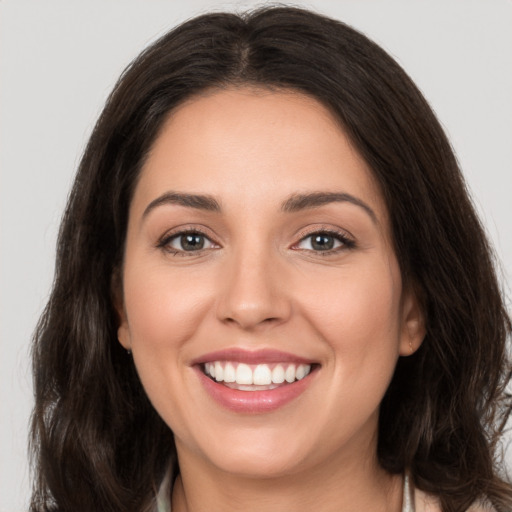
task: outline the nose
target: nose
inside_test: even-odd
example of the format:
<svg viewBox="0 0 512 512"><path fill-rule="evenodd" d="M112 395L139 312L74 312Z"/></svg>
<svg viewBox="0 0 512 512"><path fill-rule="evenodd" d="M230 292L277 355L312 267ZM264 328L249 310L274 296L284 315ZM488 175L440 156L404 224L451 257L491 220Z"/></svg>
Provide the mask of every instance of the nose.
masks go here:
<svg viewBox="0 0 512 512"><path fill-rule="evenodd" d="M252 330L267 326L281 324L289 319L292 309L289 293L286 282L286 273L278 260L279 258L265 251L253 252L247 251L242 254L236 254L226 262L225 270L220 287L220 294L218 298L217 313L218 319L224 323L235 325L244 330Z"/></svg>

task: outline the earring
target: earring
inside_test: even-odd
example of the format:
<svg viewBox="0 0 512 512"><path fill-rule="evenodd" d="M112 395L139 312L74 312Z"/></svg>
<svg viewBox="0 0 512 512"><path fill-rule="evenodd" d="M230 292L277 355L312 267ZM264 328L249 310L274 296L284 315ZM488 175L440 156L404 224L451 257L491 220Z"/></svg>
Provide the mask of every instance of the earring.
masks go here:
<svg viewBox="0 0 512 512"><path fill-rule="evenodd" d="M414 352L414 350L411 339L409 342L409 347L411 352L411 356Z"/></svg>
<svg viewBox="0 0 512 512"><path fill-rule="evenodd" d="M131 355L132 353L133 352L129 349L126 350L127 355Z"/></svg>

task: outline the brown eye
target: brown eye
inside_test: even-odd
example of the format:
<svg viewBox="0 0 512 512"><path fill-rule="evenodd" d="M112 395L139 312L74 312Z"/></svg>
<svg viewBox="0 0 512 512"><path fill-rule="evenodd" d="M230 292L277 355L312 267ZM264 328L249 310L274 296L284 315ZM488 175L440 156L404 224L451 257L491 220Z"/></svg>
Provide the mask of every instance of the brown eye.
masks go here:
<svg viewBox="0 0 512 512"><path fill-rule="evenodd" d="M335 245L335 239L333 236L321 234L311 236L311 245L314 250L318 250L320 251L333 249Z"/></svg>
<svg viewBox="0 0 512 512"><path fill-rule="evenodd" d="M203 249L205 244L205 238L203 235L195 234L187 234L181 235L178 239L182 250L189 251L193 251Z"/></svg>
<svg viewBox="0 0 512 512"><path fill-rule="evenodd" d="M295 247L297 249L315 252L336 252L337 250L350 249L355 247L355 242L342 233L325 231L318 232L312 233L307 236L303 237Z"/></svg>
<svg viewBox="0 0 512 512"><path fill-rule="evenodd" d="M334 235L327 233L315 233L303 238L299 243L297 248L302 249L316 251L329 251L335 249L344 245L344 241L340 239L340 235Z"/></svg>
<svg viewBox="0 0 512 512"><path fill-rule="evenodd" d="M181 232L183 233L178 233L162 241L160 246L170 251L177 252L193 252L216 247L216 245L207 237L203 234L198 232Z"/></svg>

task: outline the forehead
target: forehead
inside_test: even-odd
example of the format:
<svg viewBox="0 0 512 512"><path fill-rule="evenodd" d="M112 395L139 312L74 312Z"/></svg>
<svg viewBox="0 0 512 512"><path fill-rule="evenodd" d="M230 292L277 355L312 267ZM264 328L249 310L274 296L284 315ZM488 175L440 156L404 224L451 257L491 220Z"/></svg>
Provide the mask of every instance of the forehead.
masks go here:
<svg viewBox="0 0 512 512"><path fill-rule="evenodd" d="M328 109L315 99L295 91L243 87L209 91L190 99L171 112L154 143L141 173L134 200L143 198L147 202L167 190L173 190L218 196L221 202L236 200L249 207L252 203L281 204L283 196L317 190L355 194L373 203L378 213L385 216L385 209L379 189L367 164L352 145L341 126Z"/></svg>

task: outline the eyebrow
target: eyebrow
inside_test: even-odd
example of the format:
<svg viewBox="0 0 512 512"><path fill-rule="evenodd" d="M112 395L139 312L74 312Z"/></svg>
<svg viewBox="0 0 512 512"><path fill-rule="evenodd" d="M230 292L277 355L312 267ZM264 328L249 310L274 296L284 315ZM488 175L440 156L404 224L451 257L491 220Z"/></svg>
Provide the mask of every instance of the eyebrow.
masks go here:
<svg viewBox="0 0 512 512"><path fill-rule="evenodd" d="M314 193L300 194L294 194L282 204L282 210L285 212L295 212L307 209L317 208L330 203L341 202L347 202L355 205L363 209L370 217L374 223L378 223L376 214L370 206L360 199L348 193L324 192L312 192Z"/></svg>
<svg viewBox="0 0 512 512"><path fill-rule="evenodd" d="M291 213L309 209L317 208L330 203L341 202L347 202L355 205L363 209L370 217L374 223L377 223L377 216L370 206L360 199L348 193L326 192L313 192L305 194L294 194L281 204L281 210L287 213ZM142 217L145 218L151 211L160 206L168 204L172 204L211 212L221 212L221 207L219 203L213 196L198 194L191 194L175 192L170 191L163 194L152 201L145 209Z"/></svg>
<svg viewBox="0 0 512 512"><path fill-rule="evenodd" d="M173 204L187 207L207 211L220 212L221 208L219 203L214 197L207 195L190 194L173 192L168 192L153 200L146 208L142 216L144 219L154 208L167 204Z"/></svg>

